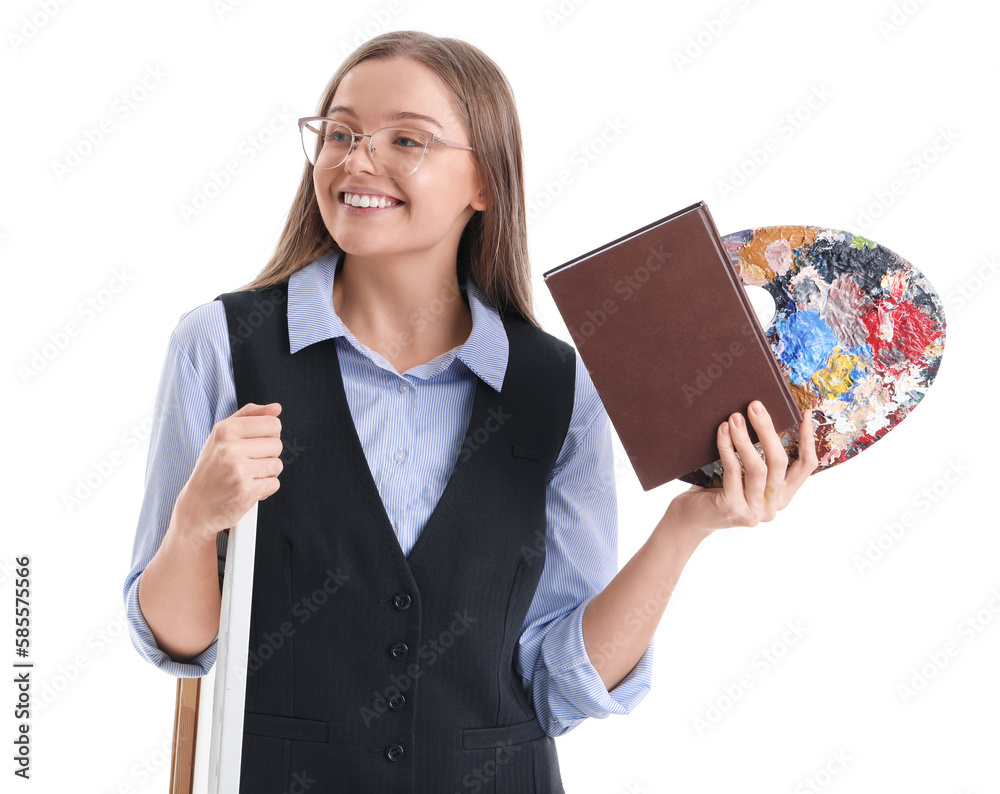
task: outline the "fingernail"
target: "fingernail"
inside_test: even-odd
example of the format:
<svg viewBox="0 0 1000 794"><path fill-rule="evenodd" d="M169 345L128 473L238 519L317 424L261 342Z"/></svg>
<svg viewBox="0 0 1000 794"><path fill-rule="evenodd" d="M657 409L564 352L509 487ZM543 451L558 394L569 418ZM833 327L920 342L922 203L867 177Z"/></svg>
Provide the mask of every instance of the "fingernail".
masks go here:
<svg viewBox="0 0 1000 794"><path fill-rule="evenodd" d="M764 413L764 408L763 404L759 401L755 401L751 403L751 409L754 413L759 415Z"/></svg>
<svg viewBox="0 0 1000 794"><path fill-rule="evenodd" d="M720 431L722 435L728 437L729 433L729 429L728 422L720 424Z"/></svg>
<svg viewBox="0 0 1000 794"><path fill-rule="evenodd" d="M743 426L743 418L741 414L734 414L732 418L733 424L738 428Z"/></svg>

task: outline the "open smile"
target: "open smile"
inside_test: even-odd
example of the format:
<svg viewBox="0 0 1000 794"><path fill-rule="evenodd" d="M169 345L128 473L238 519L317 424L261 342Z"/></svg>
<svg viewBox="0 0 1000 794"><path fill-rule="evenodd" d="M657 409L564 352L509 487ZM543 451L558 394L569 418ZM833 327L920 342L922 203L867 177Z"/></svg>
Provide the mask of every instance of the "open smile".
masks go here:
<svg viewBox="0 0 1000 794"><path fill-rule="evenodd" d="M345 192L341 192L340 197L342 204L353 208L378 210L398 206L403 203L397 199L390 198L383 195L377 195Z"/></svg>

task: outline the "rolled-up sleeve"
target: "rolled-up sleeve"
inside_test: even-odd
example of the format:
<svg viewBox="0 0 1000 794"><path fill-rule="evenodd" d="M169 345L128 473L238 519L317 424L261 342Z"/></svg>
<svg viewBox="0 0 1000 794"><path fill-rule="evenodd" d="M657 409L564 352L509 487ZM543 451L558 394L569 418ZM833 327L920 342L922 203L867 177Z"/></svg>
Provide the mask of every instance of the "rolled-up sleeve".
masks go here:
<svg viewBox="0 0 1000 794"><path fill-rule="evenodd" d="M183 316L170 338L157 390L152 422L143 496L132 553L131 567L124 582L123 593L130 638L134 647L143 658L164 672L176 677L201 677L209 672L217 656L217 639L199 655L187 661L174 660L158 646L141 610L138 595L142 573L158 549L166 533L177 497L186 482L215 423L235 410L235 390L231 383L226 383L225 369L229 367L224 311L219 301L197 307ZM217 544L221 577L225 551L225 535L221 532Z"/></svg>
<svg viewBox="0 0 1000 794"><path fill-rule="evenodd" d="M617 574L617 507L614 456L610 421L578 353L576 401L567 437L548 482L546 506L547 522L544 568L520 640L517 667L527 690L532 694L539 720L549 736L559 736L588 718L630 713L650 690L653 649L652 641L631 672L609 693L590 659L583 640L582 622L585 608Z"/></svg>

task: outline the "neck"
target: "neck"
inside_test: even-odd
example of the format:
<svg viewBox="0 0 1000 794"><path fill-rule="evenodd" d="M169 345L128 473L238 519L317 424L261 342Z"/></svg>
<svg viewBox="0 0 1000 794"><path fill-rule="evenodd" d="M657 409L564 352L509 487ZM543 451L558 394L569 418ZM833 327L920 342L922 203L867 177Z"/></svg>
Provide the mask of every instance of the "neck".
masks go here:
<svg viewBox="0 0 1000 794"><path fill-rule="evenodd" d="M343 266L334 279L333 298L334 310L359 341L376 351L400 369L427 361L465 342L472 330L471 312L461 297L454 257L415 263L412 258L373 258L345 254Z"/></svg>

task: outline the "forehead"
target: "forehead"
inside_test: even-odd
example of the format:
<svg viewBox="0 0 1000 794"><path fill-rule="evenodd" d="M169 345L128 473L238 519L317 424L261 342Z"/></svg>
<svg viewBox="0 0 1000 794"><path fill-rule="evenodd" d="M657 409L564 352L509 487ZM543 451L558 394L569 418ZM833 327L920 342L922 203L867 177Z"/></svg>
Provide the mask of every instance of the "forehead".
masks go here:
<svg viewBox="0 0 1000 794"><path fill-rule="evenodd" d="M464 126L456 110L454 97L448 86L427 66L411 59L366 60L349 70L339 84L327 109L348 106L358 120L366 124L378 123L407 114L419 114L436 120L442 128L449 129Z"/></svg>

